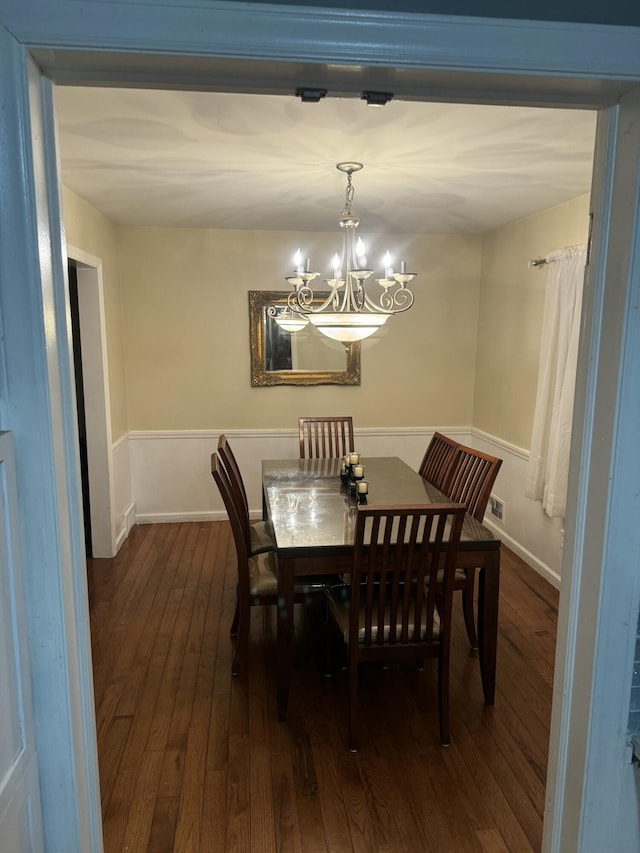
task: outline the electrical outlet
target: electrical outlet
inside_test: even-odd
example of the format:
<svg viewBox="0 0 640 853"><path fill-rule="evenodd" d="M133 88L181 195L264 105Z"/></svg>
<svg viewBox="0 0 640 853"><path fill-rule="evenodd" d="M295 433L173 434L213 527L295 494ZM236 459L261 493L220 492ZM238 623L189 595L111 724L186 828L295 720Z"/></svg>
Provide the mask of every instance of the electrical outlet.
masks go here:
<svg viewBox="0 0 640 853"><path fill-rule="evenodd" d="M505 509L504 500L492 495L489 500L489 507L490 515L494 517L498 522L504 523L504 513Z"/></svg>

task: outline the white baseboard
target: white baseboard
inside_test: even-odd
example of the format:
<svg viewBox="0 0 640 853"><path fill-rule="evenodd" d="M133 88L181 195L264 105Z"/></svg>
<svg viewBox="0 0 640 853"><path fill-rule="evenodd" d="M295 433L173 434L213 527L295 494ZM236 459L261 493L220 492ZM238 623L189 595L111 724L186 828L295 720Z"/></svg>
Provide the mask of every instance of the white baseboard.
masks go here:
<svg viewBox="0 0 640 853"><path fill-rule="evenodd" d="M136 507L135 502L131 501L125 509L123 515L124 527L126 531L127 535L136 523Z"/></svg>
<svg viewBox="0 0 640 853"><path fill-rule="evenodd" d="M527 564L541 575L553 586L559 590L561 581L560 575L553 570L512 537L499 525L492 523L489 519L485 517L484 524L501 539L504 544Z"/></svg>
<svg viewBox="0 0 640 853"><path fill-rule="evenodd" d="M126 528L122 528L119 533L116 540L115 550L115 554L117 554L123 544L126 540L130 531L127 531Z"/></svg>
<svg viewBox="0 0 640 853"><path fill-rule="evenodd" d="M224 521L228 517L226 511L220 510L205 512L184 512L162 513L150 513L136 516L136 524L171 523L193 522Z"/></svg>

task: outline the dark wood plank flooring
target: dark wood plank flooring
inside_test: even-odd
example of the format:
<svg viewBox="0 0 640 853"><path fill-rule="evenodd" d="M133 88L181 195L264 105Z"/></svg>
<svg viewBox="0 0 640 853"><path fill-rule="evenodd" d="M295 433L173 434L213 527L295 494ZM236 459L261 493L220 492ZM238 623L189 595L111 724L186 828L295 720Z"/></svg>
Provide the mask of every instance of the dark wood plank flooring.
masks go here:
<svg viewBox="0 0 640 853"><path fill-rule="evenodd" d="M361 674L361 747L356 755L346 749L346 672L326 680L321 673L322 650L314 617L297 606L295 662L288 723L276 722L275 687L275 615L272 608L253 608L248 671L232 679L230 626L234 602L235 551L227 522L143 525L135 528L115 560L89 560L90 605L105 852L164 853L295 851L380 851L520 853L540 851L550 715L558 592L503 546L496 706L484 707L477 658L469 649L457 600L452 654L451 747L439 745L435 669L364 667Z"/></svg>

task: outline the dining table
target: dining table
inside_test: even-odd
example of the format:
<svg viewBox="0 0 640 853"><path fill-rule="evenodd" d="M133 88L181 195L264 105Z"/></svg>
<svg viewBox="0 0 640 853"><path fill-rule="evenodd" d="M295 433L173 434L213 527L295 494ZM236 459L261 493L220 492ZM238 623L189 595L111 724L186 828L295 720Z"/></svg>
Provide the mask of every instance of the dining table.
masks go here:
<svg viewBox="0 0 640 853"><path fill-rule="evenodd" d="M267 459L262 462L263 517L271 527L276 545L278 576L277 646L277 711L280 722L287 718L292 660L294 593L295 579L303 576L348 573L352 564L356 517L359 498L341 476L341 459ZM495 698L501 539L467 512L464 519L457 562L458 567L479 571L477 620L480 670L485 703L493 706ZM369 489L364 499L369 506L442 504L451 500L398 457L370 457L359 459Z"/></svg>

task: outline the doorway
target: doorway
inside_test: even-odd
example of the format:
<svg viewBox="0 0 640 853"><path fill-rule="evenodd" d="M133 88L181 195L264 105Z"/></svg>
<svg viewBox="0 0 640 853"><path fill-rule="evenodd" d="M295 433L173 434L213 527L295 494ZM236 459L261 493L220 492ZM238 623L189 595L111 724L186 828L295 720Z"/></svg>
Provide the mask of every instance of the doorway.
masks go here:
<svg viewBox="0 0 640 853"><path fill-rule="evenodd" d="M93 557L91 526L91 514L90 499L85 401L82 359L82 349L78 297L78 283L76 262L69 258L68 263L68 273L73 359L76 397L82 499L84 522L85 552L87 558Z"/></svg>
<svg viewBox="0 0 640 853"><path fill-rule="evenodd" d="M67 245L74 365L76 372L76 391L83 506L85 515L85 541L91 549L90 557L107 558L115 556L117 544L115 510L112 438L108 376L107 339L103 291L101 259L71 245ZM77 353L81 353L79 374ZM78 381L82 387L78 393Z"/></svg>
<svg viewBox="0 0 640 853"><path fill-rule="evenodd" d="M458 85L475 95L484 83L476 68L494 73L487 85L492 96L505 98L511 84L511 97L519 99L541 92L547 78L565 102L580 101L579 81L593 92L596 84L604 86L625 76L630 84L614 98L600 99L593 93L591 102L607 107L621 100L603 115L597 201L597 231L598 263L591 282L588 346L593 362L587 366L588 352L581 355L584 375L579 398L585 414L574 444L582 454L573 489L575 528L568 531L565 555L574 536L576 554L565 558L576 569L563 613L567 621L563 639L566 660L561 661L565 677L559 679L567 721L561 725L562 776L568 779L557 793L558 824L563 819L562 800L570 795L579 800L583 790L580 752L590 752L588 766L596 768L600 793L594 821L611 805L611 814L628 815L620 806L613 769L597 774L598 745L609 754L620 747L616 730L619 690L600 690L603 653L625 652L628 642L624 607L611 606L610 592L614 582L617 595L637 600L637 591L622 559L607 561L613 543L624 542L627 554L635 548L638 534L633 524L636 502L622 503L625 495L634 495L616 458L611 466L612 453L617 450L632 474L639 451L629 428L638 421L632 417L633 380L637 380L638 337L629 317L625 298L637 276L636 245L638 199L632 194L637 186L638 143L632 120L638 111L637 99L622 96L639 77L636 64L629 59L631 36L626 49L621 36L568 25L562 37L548 38L550 27L542 28L528 21L519 30L501 19L495 27L484 21L483 39L477 38L478 24L473 22L473 38L460 38L466 22L458 26L446 21L439 29L426 15L424 27L431 31L421 33L415 21L394 20L395 28L378 26L370 41L360 35L349 44L349 21L322 21L324 28L312 43L308 38L309 21L288 27L266 27L258 10L248 17L240 6L235 18L232 9L219 28L213 19L204 46L196 37L202 34L202 9L198 20L199 28L188 32L177 16L184 11L165 7L160 36L140 15L134 20L126 3L116 16L104 15L100 35L100 63L79 48L95 46L95 22L88 18L72 31L54 2L47 14L58 15L58 45L69 48L66 56L83 55L84 67L76 70L76 80L107 73L105 57L123 47L122 32L131 30L130 36L141 49L146 47L154 62L146 64L147 74L164 75L166 80L183 80L185 71L172 70L170 57L157 58L158 51L171 49L176 58L199 49L206 54L280 57L293 68L292 55L319 58L353 63L354 46L361 63L424 67L440 69L474 68ZM14 401L21 405L9 423L24 427L23 458L26 463L24 521L30 509L43 519L42 540L53 555L55 571L63 578L55 514L38 511L49 507L39 479L37 496L29 485L30 449L37 460L44 456L42 434L35 435L24 416L30 403L44 409L44 399L51 386L55 406L60 404L61 394L54 384L62 369L57 353L33 346L29 352L14 337L7 343L9 377L19 376L20 357L31 367L49 366L53 377L49 385L14 391ZM24 186L15 176L20 176L26 150L27 158L32 155L41 171L24 179L28 190L42 187L41 174L55 176L54 152L31 142L28 129L9 135L5 155L9 167L3 174L5 213L2 222L9 240L15 241L11 262L4 260L3 270L11 272L14 265L39 257L34 221L26 207ZM13 31L23 34L6 48L3 61L10 72L4 87L8 112L16 123L29 109L25 70L26 45L41 42L41 32L25 17ZM28 292L11 297L11 288L18 276L3 277L3 293L9 305L7 327L24 334L27 317L35 328L42 320L42 307L34 301L27 306ZM573 715L569 712L578 699L596 706L602 707L606 701L605 721L586 739L581 729L584 712ZM68 607L59 613L45 612L44 627L68 624L82 634L87 630L77 612ZM54 244L61 230L56 209L47 209L47 200L42 192L37 201L50 218L44 218L43 239L52 234ZM90 683L85 667L72 660L67 665L73 677L79 673L82 694L90 708ZM85 711L78 740L86 733L85 743L91 744L91 716ZM594 670L597 634L607 634L607 643L599 650L595 682L589 681ZM626 686L627 676L610 669L609 688ZM580 803L565 803L565 812L575 812L575 822L581 821L584 813ZM590 437L596 435L600 461L589 456ZM67 459L64 443L54 435L52 444L63 460ZM496 82L496 71L511 69L514 76ZM37 78L49 110L47 82ZM33 86L33 113L38 114L38 87ZM29 602L37 620L40 610L35 596ZM600 335L606 326L608 346L600 348ZM35 564L38 551L31 545L27 554ZM621 364L630 365L623 388ZM568 846L555 839L553 849L575 849ZM42 720L42 742L46 743L47 719ZM120 78L127 76L120 52ZM351 15L353 28L361 26L357 15ZM606 849L594 839L589 849ZM602 523L585 526L587 516ZM441 36L437 52L433 47L438 31ZM42 274L46 287L50 281L46 268ZM45 476L53 465L47 455ZM61 771L65 781L70 773L66 765ZM206 76L211 80L211 63L206 64ZM42 652L35 650L36 663L42 659ZM612 824L602 820L602 833ZM617 514L610 511L610 504L621 509ZM565 746L571 741L571 754L567 756ZM61 772L58 764L56 782L58 788ZM14 17L22 15L16 3ZM44 59L41 68L52 68ZM21 87L14 85L15 80L26 83ZM26 3L24 15L32 14ZM562 83L560 68L567 76ZM615 424L613 412L620 412ZM629 571L636 567L626 561ZM585 690L576 689L585 681ZM85 27L93 26L91 36Z"/></svg>

